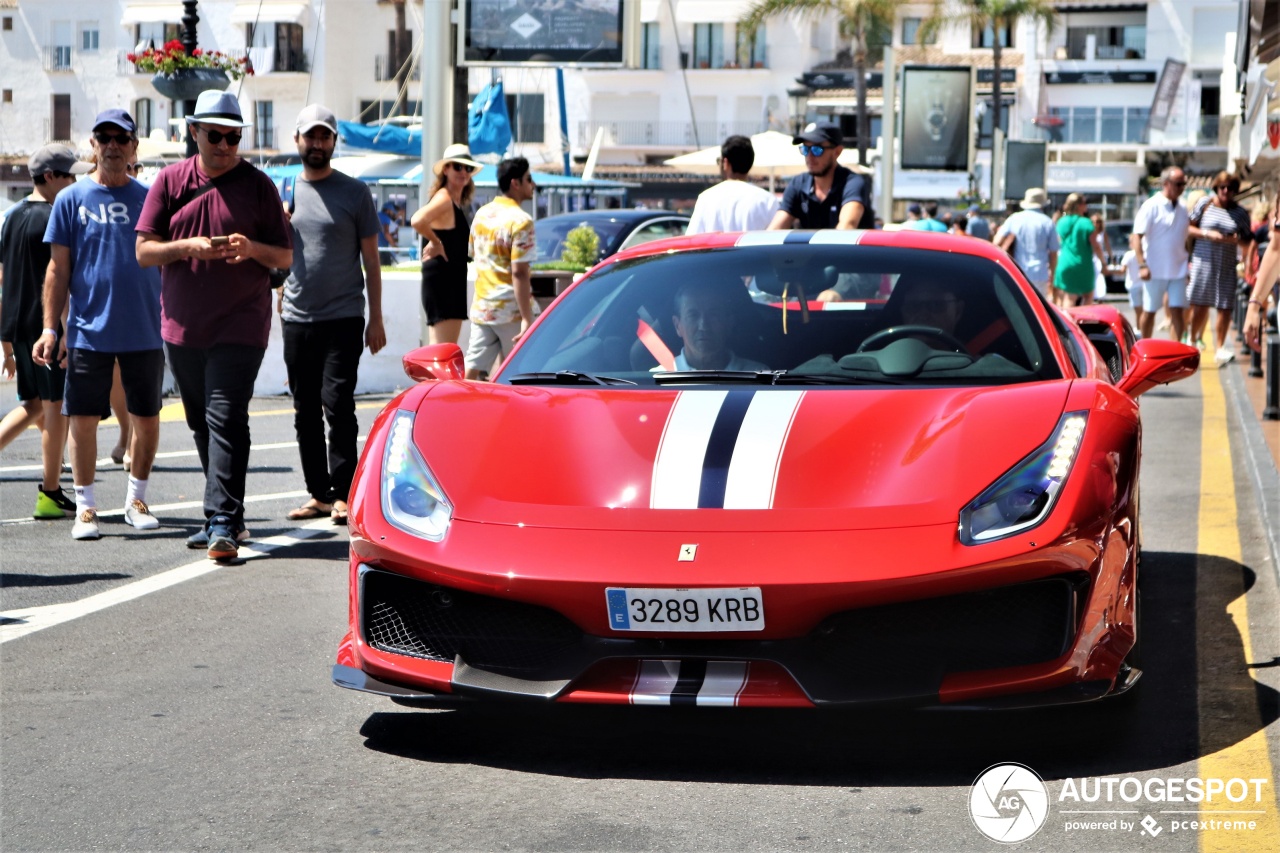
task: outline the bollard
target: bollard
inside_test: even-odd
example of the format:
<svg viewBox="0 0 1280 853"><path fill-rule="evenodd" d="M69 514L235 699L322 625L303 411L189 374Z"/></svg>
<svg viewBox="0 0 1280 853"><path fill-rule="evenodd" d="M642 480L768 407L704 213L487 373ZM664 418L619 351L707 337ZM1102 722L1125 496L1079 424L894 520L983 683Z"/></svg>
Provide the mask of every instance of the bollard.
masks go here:
<svg viewBox="0 0 1280 853"><path fill-rule="evenodd" d="M1240 279L1233 314L1233 321L1236 331L1236 340L1241 346L1241 355L1249 355L1251 351L1243 336L1243 329L1249 301L1252 293L1252 286Z"/></svg>
<svg viewBox="0 0 1280 853"><path fill-rule="evenodd" d="M1265 406L1262 413L1262 418L1268 420L1280 420L1280 332L1277 328L1277 312L1274 306L1267 316L1266 355L1267 353Z"/></svg>

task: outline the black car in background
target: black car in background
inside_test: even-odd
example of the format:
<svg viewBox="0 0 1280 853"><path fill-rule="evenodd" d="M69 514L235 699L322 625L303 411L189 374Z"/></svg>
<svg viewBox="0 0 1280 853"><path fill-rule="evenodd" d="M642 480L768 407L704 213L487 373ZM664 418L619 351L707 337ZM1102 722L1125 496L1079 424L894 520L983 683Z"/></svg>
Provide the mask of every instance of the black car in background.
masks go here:
<svg viewBox="0 0 1280 853"><path fill-rule="evenodd" d="M561 214L542 218L535 222L535 236L537 251L535 263L557 262L563 254L565 237L581 224L591 227L599 237L600 253L596 260L602 260L624 249L654 240L684 235L689 222L688 216L661 210L645 209L604 209Z"/></svg>

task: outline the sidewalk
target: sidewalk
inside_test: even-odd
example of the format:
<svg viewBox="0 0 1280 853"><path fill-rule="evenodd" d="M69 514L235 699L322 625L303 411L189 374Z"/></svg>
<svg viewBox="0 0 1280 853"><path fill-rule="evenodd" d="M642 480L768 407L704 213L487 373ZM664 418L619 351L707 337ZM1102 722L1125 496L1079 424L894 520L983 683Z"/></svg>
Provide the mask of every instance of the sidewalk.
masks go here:
<svg viewBox="0 0 1280 853"><path fill-rule="evenodd" d="M1280 469L1280 420L1262 420L1262 413L1265 406L1266 381L1265 377L1249 377L1250 357L1238 354L1236 359L1229 368L1240 372L1251 407L1261 426L1263 439L1270 452L1277 469ZM1266 353L1264 348L1263 355L1264 367L1266 362Z"/></svg>

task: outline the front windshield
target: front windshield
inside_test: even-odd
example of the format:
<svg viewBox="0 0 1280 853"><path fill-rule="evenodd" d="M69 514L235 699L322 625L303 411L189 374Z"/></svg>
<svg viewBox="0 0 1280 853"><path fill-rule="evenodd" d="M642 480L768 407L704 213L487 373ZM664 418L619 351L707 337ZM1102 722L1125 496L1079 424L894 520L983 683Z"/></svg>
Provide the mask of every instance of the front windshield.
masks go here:
<svg viewBox="0 0 1280 853"><path fill-rule="evenodd" d="M565 296L495 378L510 383L600 383L618 387L746 382L827 385L984 385L1020 383L1062 377L1045 336L1023 293L1000 267L988 259L943 251L850 245L785 244L660 254L616 263L585 280Z"/></svg>
<svg viewBox="0 0 1280 853"><path fill-rule="evenodd" d="M606 256L627 224L621 221L598 217L589 218L568 214L540 219L535 227L536 256L539 262L548 262L560 260L564 254L565 240L570 232L581 225L586 225L594 230L598 236L601 257Z"/></svg>

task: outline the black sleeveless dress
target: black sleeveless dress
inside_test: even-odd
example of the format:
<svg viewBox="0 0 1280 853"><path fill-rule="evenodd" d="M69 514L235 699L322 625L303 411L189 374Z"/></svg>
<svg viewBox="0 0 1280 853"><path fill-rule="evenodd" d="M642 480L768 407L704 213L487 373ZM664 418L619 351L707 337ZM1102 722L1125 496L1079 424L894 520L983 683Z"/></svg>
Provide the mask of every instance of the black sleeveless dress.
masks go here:
<svg viewBox="0 0 1280 853"><path fill-rule="evenodd" d="M422 266L422 300L428 325L432 325L442 320L467 320L469 311L467 300L467 269L469 234L469 224L462 210L454 203L455 228L435 230L443 245L449 260L438 256L425 261Z"/></svg>

